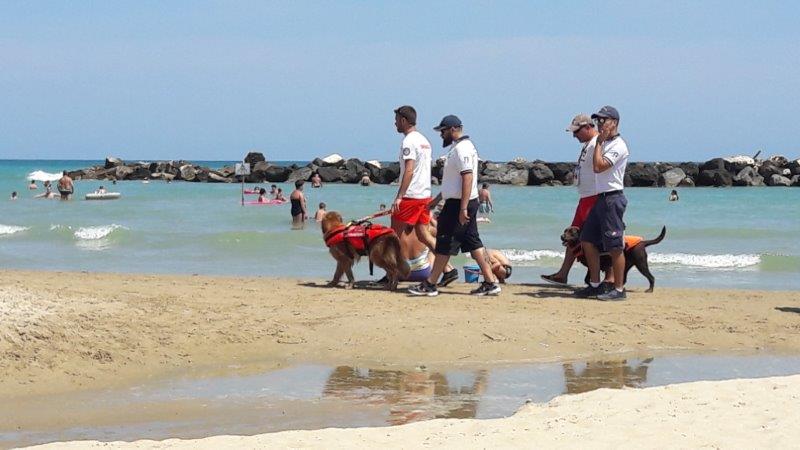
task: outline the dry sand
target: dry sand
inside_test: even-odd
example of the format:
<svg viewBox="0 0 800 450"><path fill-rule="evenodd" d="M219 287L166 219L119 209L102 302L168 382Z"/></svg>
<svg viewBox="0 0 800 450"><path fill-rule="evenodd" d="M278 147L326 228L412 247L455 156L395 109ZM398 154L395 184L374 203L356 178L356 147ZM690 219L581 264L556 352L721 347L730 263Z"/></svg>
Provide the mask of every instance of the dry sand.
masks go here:
<svg viewBox="0 0 800 450"><path fill-rule="evenodd" d="M423 364L433 369L517 362L571 360L611 354L650 356L681 351L702 352L719 351L797 353L800 343L800 292L682 290L657 288L654 294L631 292L627 302L609 303L572 299L566 290L534 285L507 285L500 297L478 298L465 295L470 286L459 283L436 298L411 298L404 294L362 289L348 290L323 287L322 280L311 282L289 279L186 276L162 276L0 271L0 403L22 396L126 385L180 371L236 364L261 369L303 362L312 362L360 366L409 368Z"/></svg>
<svg viewBox="0 0 800 450"><path fill-rule="evenodd" d="M144 448L176 449L277 448L532 448L795 448L800 430L800 376L787 377L715 382L699 382L635 390L615 390L603 389L582 394L557 397L548 403L527 405L511 418L487 420L435 420L394 427L292 431L252 436L218 436L195 440L142 441L105 443L94 441L49 444L37 448L66 448L70 449L109 448L135 449Z"/></svg>

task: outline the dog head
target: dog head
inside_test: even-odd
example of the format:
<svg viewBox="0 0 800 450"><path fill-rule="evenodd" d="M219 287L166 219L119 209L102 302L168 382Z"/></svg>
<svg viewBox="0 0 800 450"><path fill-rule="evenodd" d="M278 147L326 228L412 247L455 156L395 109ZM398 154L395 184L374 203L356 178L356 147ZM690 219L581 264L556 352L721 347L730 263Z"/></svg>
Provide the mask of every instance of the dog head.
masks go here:
<svg viewBox="0 0 800 450"><path fill-rule="evenodd" d="M569 247L575 246L579 242L580 238L580 234L581 228L574 226L570 226L564 230L561 236L562 245Z"/></svg>
<svg viewBox="0 0 800 450"><path fill-rule="evenodd" d="M328 211L323 217L321 221L321 230L323 234L336 227L343 225L343 220L341 214L335 211Z"/></svg>

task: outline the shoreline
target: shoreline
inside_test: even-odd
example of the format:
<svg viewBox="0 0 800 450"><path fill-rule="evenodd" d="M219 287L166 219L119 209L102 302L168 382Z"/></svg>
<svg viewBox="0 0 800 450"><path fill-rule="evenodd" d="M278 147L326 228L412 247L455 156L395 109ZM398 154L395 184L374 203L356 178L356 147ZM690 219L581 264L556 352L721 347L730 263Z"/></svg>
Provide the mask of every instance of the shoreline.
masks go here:
<svg viewBox="0 0 800 450"><path fill-rule="evenodd" d="M361 448L365 445L387 448L402 448L430 446L449 448L518 448L533 445L549 448L570 448L590 442L593 448L648 447L696 447L735 448L752 447L756 441L771 447L791 447L800 428L800 415L795 405L800 393L800 375L786 377L686 383L640 389L621 390L601 389L585 393L560 396L546 403L525 405L510 417L499 419L438 419L390 427L356 428L336 428L288 431L247 436L217 436L188 440L176 439L123 442L76 441L51 443L32 448L188 448L330 448L333 441L337 448Z"/></svg>
<svg viewBox="0 0 800 450"><path fill-rule="evenodd" d="M435 299L415 299L404 294L362 289L349 290L321 287L322 282L281 278L264 278L11 271L0 271L0 399L133 384L138 380L165 377L177 372L206 371L213 366L240 365L254 371L301 363L344 364L377 367L412 368L422 364L431 368L466 367L585 359L608 355L648 356L682 353L796 353L800 347L796 311L800 311L800 291L739 291L659 288L654 294L632 291L628 301L615 304L571 299L565 290L541 285L506 285L500 297L476 298L465 294L470 286L459 282Z"/></svg>

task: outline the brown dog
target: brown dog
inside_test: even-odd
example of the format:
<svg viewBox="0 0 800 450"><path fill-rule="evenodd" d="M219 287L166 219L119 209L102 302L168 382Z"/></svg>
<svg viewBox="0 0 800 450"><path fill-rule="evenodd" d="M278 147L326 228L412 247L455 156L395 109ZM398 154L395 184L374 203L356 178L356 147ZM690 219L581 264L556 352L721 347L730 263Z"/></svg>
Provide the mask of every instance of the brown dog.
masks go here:
<svg viewBox="0 0 800 450"><path fill-rule="evenodd" d="M401 255L399 238L394 231L387 227L379 225L373 225L368 222L354 225L344 224L342 217L338 212L332 211L326 213L321 222L323 238L337 264L333 278L329 285L334 286L338 285L343 274L347 276L346 288L353 288L355 281L352 271L353 265L363 256L368 256L370 262L386 271L389 290L396 290L399 279L408 277L410 270L408 264Z"/></svg>
<svg viewBox="0 0 800 450"><path fill-rule="evenodd" d="M646 247L657 244L664 239L666 232L666 227L662 227L660 235L654 239L648 240L633 236L626 236L626 238L637 238L638 242L630 246L626 241L624 250L625 260L624 282L627 282L627 276L630 269L634 266L649 280L649 287L645 292L653 292L655 279L649 269ZM579 261L586 266L586 261L580 248L580 228L572 226L567 228L561 236L562 244L570 249ZM603 272L608 272L611 268L611 257L607 254L601 254L600 261L600 267ZM587 285L589 281L588 270L585 279Z"/></svg>

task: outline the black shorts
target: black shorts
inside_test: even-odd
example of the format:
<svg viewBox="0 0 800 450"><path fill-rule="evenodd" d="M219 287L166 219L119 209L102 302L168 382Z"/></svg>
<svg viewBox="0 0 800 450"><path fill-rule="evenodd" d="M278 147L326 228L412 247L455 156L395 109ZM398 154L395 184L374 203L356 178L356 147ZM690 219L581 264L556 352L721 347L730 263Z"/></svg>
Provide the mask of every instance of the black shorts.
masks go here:
<svg viewBox="0 0 800 450"><path fill-rule="evenodd" d="M470 200L467 205L469 221L466 225L462 225L459 221L460 203L460 199L447 199L441 212L438 219L435 250L436 254L456 256L460 252L470 252L482 248L483 244L478 233L477 220L477 215L479 204L477 199Z"/></svg>
<svg viewBox="0 0 800 450"><path fill-rule="evenodd" d="M605 195L599 195L583 226L580 239L592 243L602 251L608 251L624 248L623 237L625 226L623 219L627 204L627 199L621 190Z"/></svg>

